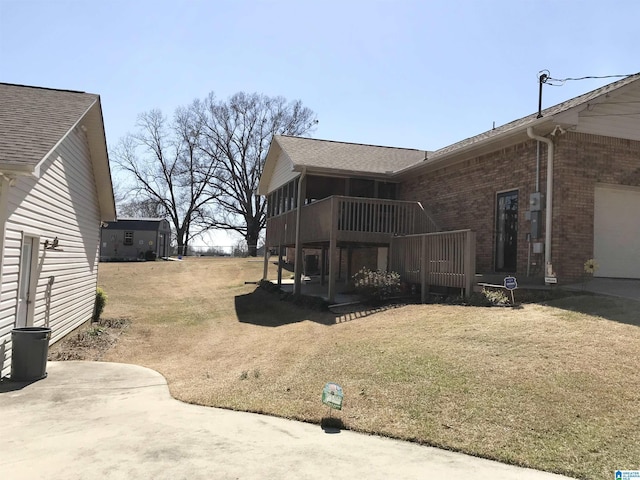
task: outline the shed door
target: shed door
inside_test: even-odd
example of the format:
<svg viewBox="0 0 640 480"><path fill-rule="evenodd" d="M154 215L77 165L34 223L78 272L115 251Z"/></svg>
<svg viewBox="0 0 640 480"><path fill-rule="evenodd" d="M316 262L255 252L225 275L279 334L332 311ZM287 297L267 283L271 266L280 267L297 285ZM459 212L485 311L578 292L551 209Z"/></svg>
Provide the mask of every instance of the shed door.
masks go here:
<svg viewBox="0 0 640 480"><path fill-rule="evenodd" d="M33 267L35 256L37 250L38 240L30 236L23 236L19 272L19 280L18 297L16 321L16 328L27 327L33 314L33 310L35 295L32 279Z"/></svg>
<svg viewBox="0 0 640 480"><path fill-rule="evenodd" d="M595 190L594 207L594 257L599 266L594 276L620 278L640 278L640 188L623 186L597 186Z"/></svg>

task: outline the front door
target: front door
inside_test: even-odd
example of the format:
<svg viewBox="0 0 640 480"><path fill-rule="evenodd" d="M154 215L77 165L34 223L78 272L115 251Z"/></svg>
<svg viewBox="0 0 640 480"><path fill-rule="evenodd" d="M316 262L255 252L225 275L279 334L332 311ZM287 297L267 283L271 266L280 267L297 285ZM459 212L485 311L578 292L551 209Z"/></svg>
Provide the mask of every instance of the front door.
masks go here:
<svg viewBox="0 0 640 480"><path fill-rule="evenodd" d="M32 269L35 251L38 244L37 240L33 237L28 236L24 236L22 243L20 263L18 301L17 307L16 324L17 328L28 326L30 315L32 315L33 303L35 292L32 291Z"/></svg>
<svg viewBox="0 0 640 480"><path fill-rule="evenodd" d="M517 242L518 220L518 191L511 191L498 194L497 198L496 227L495 271L515 272L517 269Z"/></svg>

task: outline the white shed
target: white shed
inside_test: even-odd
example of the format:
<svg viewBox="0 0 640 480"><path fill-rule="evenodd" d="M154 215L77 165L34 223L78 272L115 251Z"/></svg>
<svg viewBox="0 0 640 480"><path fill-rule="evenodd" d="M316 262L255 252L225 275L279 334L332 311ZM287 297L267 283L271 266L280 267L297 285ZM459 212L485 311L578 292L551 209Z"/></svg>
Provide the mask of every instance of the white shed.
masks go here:
<svg viewBox="0 0 640 480"><path fill-rule="evenodd" d="M115 219L115 206L99 95L74 91L58 90L0 83L0 372L2 376L9 375L11 359L11 331L14 327L45 326L52 329L51 343L56 341L92 317L96 293L101 223Z"/></svg>

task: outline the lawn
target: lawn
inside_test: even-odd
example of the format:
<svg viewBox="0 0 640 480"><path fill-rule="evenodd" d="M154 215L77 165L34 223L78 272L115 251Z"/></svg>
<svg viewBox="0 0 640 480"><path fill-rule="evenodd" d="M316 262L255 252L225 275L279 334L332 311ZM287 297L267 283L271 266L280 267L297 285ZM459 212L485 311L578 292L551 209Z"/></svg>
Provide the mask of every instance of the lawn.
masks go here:
<svg viewBox="0 0 640 480"><path fill-rule="evenodd" d="M103 317L132 319L130 327L103 359L138 364L155 369L165 375L173 396L186 402L265 413L317 423L329 413L321 401L322 386L329 381L342 385L345 394L344 409L337 414L348 428L453 449L488 458L586 479L612 478L616 469L640 469L640 304L617 299L579 295L514 309L439 305L411 305L348 313L317 312L296 307L245 282L262 278L262 261L224 258L189 258L182 262L101 263L98 282L110 297ZM270 277L275 278L275 267L270 266Z"/></svg>

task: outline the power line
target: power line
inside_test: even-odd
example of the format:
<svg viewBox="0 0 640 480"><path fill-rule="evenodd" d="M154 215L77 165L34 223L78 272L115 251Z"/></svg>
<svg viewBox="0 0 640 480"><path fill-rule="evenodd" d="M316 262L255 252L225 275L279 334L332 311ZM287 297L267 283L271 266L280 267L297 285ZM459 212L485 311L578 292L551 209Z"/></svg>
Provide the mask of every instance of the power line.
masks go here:
<svg viewBox="0 0 640 480"><path fill-rule="evenodd" d="M628 77L634 75L640 74L640 72L632 74L618 75L593 76L575 77L569 77L562 79L558 79L551 77L550 71L545 69L538 72L539 93L538 96L538 113L537 118L542 118L542 95L543 85L558 86L563 86L568 81L576 81L590 79L597 79L620 78Z"/></svg>
<svg viewBox="0 0 640 480"><path fill-rule="evenodd" d="M539 82L547 84L551 86L560 86L564 85L568 81L577 81L591 79L600 79L617 78L621 78L628 77L632 75L636 75L638 73L628 74L596 76L569 77L563 79L559 79L551 77L549 70L543 70L538 73Z"/></svg>

